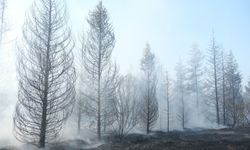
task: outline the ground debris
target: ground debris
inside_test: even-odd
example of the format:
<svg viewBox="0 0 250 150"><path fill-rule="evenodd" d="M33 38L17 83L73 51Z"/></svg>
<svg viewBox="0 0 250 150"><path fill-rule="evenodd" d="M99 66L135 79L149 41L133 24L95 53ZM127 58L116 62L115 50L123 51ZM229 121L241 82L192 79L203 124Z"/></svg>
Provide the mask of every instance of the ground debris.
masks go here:
<svg viewBox="0 0 250 150"><path fill-rule="evenodd" d="M121 140L117 139L116 137L108 136L104 137L104 143L95 144L95 142L86 142L80 139L70 140L65 141L49 145L49 150L250 150L250 128L237 128L235 129L204 130L188 130L183 132L177 131L173 131L168 133L159 131L153 132L148 135L138 134L131 134ZM1 149L0 150L16 150L15 148L9 147Z"/></svg>

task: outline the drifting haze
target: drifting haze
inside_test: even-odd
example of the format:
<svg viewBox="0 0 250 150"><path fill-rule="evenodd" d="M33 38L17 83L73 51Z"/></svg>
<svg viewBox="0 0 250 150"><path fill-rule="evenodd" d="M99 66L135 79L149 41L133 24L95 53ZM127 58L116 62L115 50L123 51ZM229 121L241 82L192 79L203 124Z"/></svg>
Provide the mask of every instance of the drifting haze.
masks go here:
<svg viewBox="0 0 250 150"><path fill-rule="evenodd" d="M222 44L224 49L233 51L239 64L240 70L242 73L244 81L246 80L249 74L248 66L250 53L250 45L249 41L250 37L250 15L249 10L250 2L246 0L237 1L229 0L223 0L219 1L215 0L206 1L192 0L122 0L104 0L103 2L108 10L114 27L116 38L116 45L113 56L119 65L122 73L131 72L138 73L140 61L142 54L142 50L146 42L150 43L153 51L156 55L159 64L164 68L168 68L173 76L174 67L180 56L185 59L193 43L197 43L205 54L211 37L212 30L214 28L217 41ZM10 27L8 34L0 53L1 79L1 112L0 140L8 138L13 140L12 131L12 118L14 110L14 106L17 99L17 86L15 70L15 38L20 34L26 10L30 7L32 0L9 0L7 16ZM75 39L78 39L79 34L86 26L86 20L89 10L93 9L99 0L67 0L70 17L70 22L75 34Z"/></svg>

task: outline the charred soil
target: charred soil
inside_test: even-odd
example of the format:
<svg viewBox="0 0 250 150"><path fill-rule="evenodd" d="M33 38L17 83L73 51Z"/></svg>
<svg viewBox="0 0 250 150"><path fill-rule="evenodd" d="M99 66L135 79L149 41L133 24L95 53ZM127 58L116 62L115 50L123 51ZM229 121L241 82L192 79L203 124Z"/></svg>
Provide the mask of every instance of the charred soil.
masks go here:
<svg viewBox="0 0 250 150"><path fill-rule="evenodd" d="M230 129L226 128L226 129L213 130L203 129L188 130L180 132L181 131L172 131L168 133L159 131L152 132L148 135L138 134L130 134L121 140L115 137L108 136L104 138L103 144L98 144L94 142L86 142L83 140L70 140L50 145L48 149L53 150L250 150L250 128L238 128ZM8 148L4 148L0 150L13 150L17 148Z"/></svg>

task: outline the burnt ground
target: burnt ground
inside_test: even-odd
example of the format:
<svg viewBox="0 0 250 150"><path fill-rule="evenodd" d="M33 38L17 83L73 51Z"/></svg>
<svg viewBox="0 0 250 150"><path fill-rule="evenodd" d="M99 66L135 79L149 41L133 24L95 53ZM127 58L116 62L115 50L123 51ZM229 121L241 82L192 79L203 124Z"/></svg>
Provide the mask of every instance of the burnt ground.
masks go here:
<svg viewBox="0 0 250 150"><path fill-rule="evenodd" d="M120 142L117 141L112 143L102 145L98 147L90 150L250 150L250 128L239 128L237 129L228 129L212 130L194 131L190 130L185 132L172 132L168 133L160 132L155 132L148 136L135 134L130 135Z"/></svg>
<svg viewBox="0 0 250 150"><path fill-rule="evenodd" d="M55 144L51 145L49 150L250 150L250 128L238 128L236 129L231 129L209 130L202 130L198 131L190 130L184 131L186 132L173 131L169 133L161 132L153 132L149 135L135 134L131 134L122 140L121 141L114 137L106 137L104 142L105 144L90 144L82 140L70 140ZM11 150L16 148L6 148L6 150Z"/></svg>

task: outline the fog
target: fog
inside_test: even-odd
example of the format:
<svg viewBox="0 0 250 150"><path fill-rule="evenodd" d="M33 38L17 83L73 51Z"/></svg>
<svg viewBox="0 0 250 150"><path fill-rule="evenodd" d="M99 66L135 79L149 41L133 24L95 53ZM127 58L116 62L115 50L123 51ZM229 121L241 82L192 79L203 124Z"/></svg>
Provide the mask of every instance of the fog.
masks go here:
<svg viewBox="0 0 250 150"><path fill-rule="evenodd" d="M87 63L81 61L93 55L87 54L81 54L87 51L81 51L82 46L88 50L94 47L90 44L92 30L88 23L90 12L95 9L100 1L87 1L71 0L66 2L69 15L69 26L72 30L72 38L75 42L75 46L72 52L75 56L73 65L76 69L76 94L73 109L66 121L62 123L62 129L58 141L81 139L90 143L93 147L101 145L104 141L92 142L97 138L95 125L98 121L95 110L87 110L99 106L92 105L98 97L95 93L99 87L98 92L105 101L101 104L105 105L105 110L101 110L108 114L102 123L107 121L112 123L100 129L113 134L113 130L118 127L120 122L114 123L120 116L115 119L111 116L123 109L122 100L129 95L132 102L126 105L130 111L126 111L127 115L133 110L128 105L134 104L142 110L144 99L154 99L157 103L152 102L151 107L157 106L157 113L153 113L152 126L147 130L167 132L167 119L170 120L170 131L184 131L188 129L196 130L209 129L218 129L230 126L240 126L248 123L248 105L249 101L246 89L249 74L248 59L250 46L247 40L250 36L242 32L249 33L249 29L244 27L250 24L241 14L245 12L244 2L235 6L237 12L234 16L232 13L234 2L224 2L231 7L226 10L228 14L216 8L224 4L210 2L205 10L201 10L204 6L197 1L200 7L193 12L188 12L194 8L193 1L186 6L180 2L158 0L154 2L146 0L120 2L108 0L104 0L103 4L107 11L115 37L114 43L107 47L111 49L110 57L104 64L108 64L104 70L104 76L98 88L96 82L98 78L85 68ZM23 37L22 31L25 18L32 7L33 0L7 0L6 17L5 15L6 28L0 50L0 147L13 146L19 146L23 144L15 138L13 131L14 127L13 118L16 112L15 108L18 101L18 77L17 68L20 62L17 58L18 48L18 42L22 41ZM123 134L136 133L145 134L145 124L140 117L136 123ZM166 75L167 70L169 72L170 84L169 95L170 105L170 117L167 118ZM193 45L197 45L203 57L192 65L192 58L195 60L200 59L189 53L193 50ZM128 90L130 85L136 87L138 91L130 95L117 87L124 85ZM122 84L128 75L137 81L132 85ZM218 77L213 78L213 64L218 71ZM235 107L242 108L242 111L231 113ZM221 17L227 17L224 21L215 17L221 12ZM199 69L196 65L200 65L200 72L194 74L193 68ZM144 94L148 83L151 94ZM87 40L81 43L81 37L84 32ZM78 125L79 117L78 107L83 112L80 116L80 126ZM218 66L210 60L214 54ZM235 101L236 96L237 106L232 106L231 101ZM207 14L212 11L208 8L215 8L215 13ZM143 68L143 59L149 67ZM231 97L232 89L238 94ZM183 66L178 68L178 61L182 62ZM225 61L220 59L225 54ZM239 29L239 33L234 36L237 29ZM106 106L110 106L110 110L106 110ZM193 85L196 79L196 89ZM225 64L226 69L221 71ZM214 86L215 79L218 85ZM203 17L198 17L200 12ZM222 110L227 106L227 111ZM227 118L222 116L227 113ZM229 20L232 15L233 21ZM79 134L78 128L82 129ZM150 45L148 49L146 42ZM138 116L143 116L139 112ZM116 64L118 68L116 73ZM225 99L229 101L224 103ZM233 82L237 78L237 82Z"/></svg>

